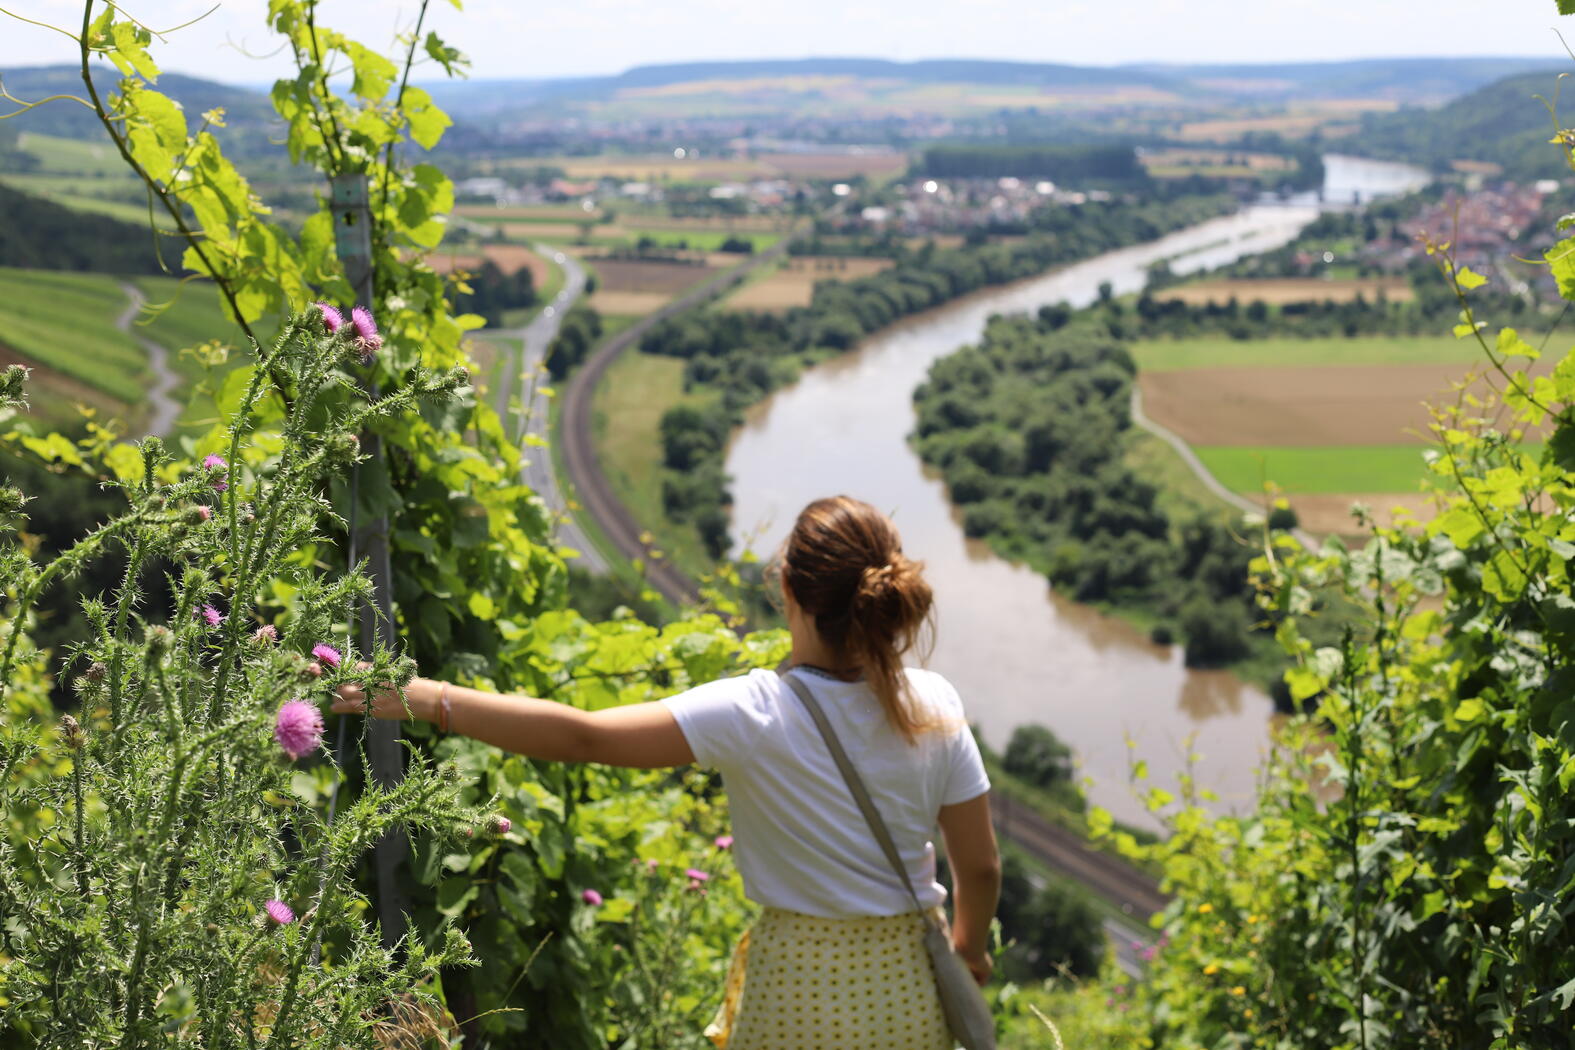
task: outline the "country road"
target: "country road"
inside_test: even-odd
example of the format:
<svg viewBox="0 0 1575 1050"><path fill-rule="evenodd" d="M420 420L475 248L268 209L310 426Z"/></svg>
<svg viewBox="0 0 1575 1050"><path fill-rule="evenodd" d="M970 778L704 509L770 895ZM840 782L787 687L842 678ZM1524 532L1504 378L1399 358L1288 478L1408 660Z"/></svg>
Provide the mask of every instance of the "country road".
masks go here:
<svg viewBox="0 0 1575 1050"><path fill-rule="evenodd" d="M578 564L596 572L607 572L608 566L601 552L586 537L574 517L557 476L550 451L550 404L543 388L550 384L545 365L546 353L565 315L584 291L587 274L576 258L548 245L533 244L533 250L564 268L565 284L550 303L527 324L519 328L498 330L498 334L521 341L518 393L524 414L525 436L541 440L526 447L523 481L543 499L557 521L556 544L579 552ZM501 417L507 417L508 403L514 391L503 385L495 393L495 405Z"/></svg>
<svg viewBox="0 0 1575 1050"><path fill-rule="evenodd" d="M121 282L120 287L128 299L128 304L114 322L118 328L134 338L148 354L149 366L154 375L154 382L147 392L147 398L151 413L147 426L147 434L162 437L170 433L179 417L181 406L171 394L179 384L179 376L169 367L169 354L167 348L133 329L134 320L145 302L145 297L136 286L128 282Z"/></svg>
<svg viewBox="0 0 1575 1050"><path fill-rule="evenodd" d="M668 599L680 604L693 601L699 596L694 582L666 560L648 559L641 526L612 489L597 460L592 437L592 404L595 388L611 364L658 322L687 310L740 281L755 270L778 259L803 232L801 228L745 262L711 278L640 321L597 348L570 379L563 399L560 422L563 462L574 493L585 513L598 525L624 559L646 559L648 582Z"/></svg>

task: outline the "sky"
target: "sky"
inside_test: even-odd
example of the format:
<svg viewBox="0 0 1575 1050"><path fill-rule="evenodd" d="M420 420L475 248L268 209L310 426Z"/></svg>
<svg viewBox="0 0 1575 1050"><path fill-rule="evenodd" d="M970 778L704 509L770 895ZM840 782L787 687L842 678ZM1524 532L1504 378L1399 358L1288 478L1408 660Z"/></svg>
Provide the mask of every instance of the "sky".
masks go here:
<svg viewBox="0 0 1575 1050"><path fill-rule="evenodd" d="M1491 55L1566 57L1553 29L1562 28L1575 46L1575 17L1558 17L1554 0L1111 0L582 0L547 4L528 0L468 0L460 12L447 0L432 0L426 25L471 57L473 78L533 78L608 74L643 64L723 59L852 56L896 59L981 58L1097 65L1137 62L1196 63L1265 63L1373 57ZM264 84L285 72L288 63L264 28L267 0L224 0L213 15L170 36L154 53L163 68L231 83ZM419 5L413 0L322 0L318 19L372 46L388 47L399 30L412 25ZM74 61L74 44L62 36L0 16L0 69ZM125 0L122 8L157 30L187 22L213 6L213 0ZM80 25L82 4L71 0L0 0L3 11L58 25Z"/></svg>

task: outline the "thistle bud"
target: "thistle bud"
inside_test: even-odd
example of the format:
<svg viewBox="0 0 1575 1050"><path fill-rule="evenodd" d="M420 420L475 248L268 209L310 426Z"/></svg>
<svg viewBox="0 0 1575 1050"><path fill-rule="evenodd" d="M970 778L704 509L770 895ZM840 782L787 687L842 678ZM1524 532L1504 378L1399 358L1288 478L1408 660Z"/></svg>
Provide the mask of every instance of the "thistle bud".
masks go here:
<svg viewBox="0 0 1575 1050"><path fill-rule="evenodd" d="M108 668L106 664L99 660L95 660L89 666L86 671L86 676L89 681L96 684L102 682L108 674Z"/></svg>
<svg viewBox="0 0 1575 1050"><path fill-rule="evenodd" d="M505 835L512 829L512 822L507 818L500 815L495 815L489 819L488 829L491 834L499 836Z"/></svg>
<svg viewBox="0 0 1575 1050"><path fill-rule="evenodd" d="M155 656L164 654L169 651L173 644L174 636L170 629L162 625L149 625L145 631L145 642L148 649Z"/></svg>
<svg viewBox="0 0 1575 1050"><path fill-rule="evenodd" d="M78 721L72 715L64 715L61 719L61 734L63 742L67 748L73 751L81 750L85 743L85 733Z"/></svg>
<svg viewBox="0 0 1575 1050"><path fill-rule="evenodd" d="M27 501L27 497L18 489L10 486L0 486L0 515L12 515L20 513Z"/></svg>
<svg viewBox="0 0 1575 1050"><path fill-rule="evenodd" d="M23 366L14 364L9 366L0 375L0 406L18 405L26 405L25 384L29 369Z"/></svg>
<svg viewBox="0 0 1575 1050"><path fill-rule="evenodd" d="M197 504L189 509L186 515L186 519L189 523L194 525L209 521L212 517L212 509L205 504Z"/></svg>
<svg viewBox="0 0 1575 1050"><path fill-rule="evenodd" d="M277 642L278 634L277 629L271 624L265 624L254 631L252 637L253 643L259 646L266 646Z"/></svg>
<svg viewBox="0 0 1575 1050"><path fill-rule="evenodd" d="M335 436L330 442L328 448L328 457L331 462L347 464L354 462L360 453L360 440L355 434L344 433Z"/></svg>

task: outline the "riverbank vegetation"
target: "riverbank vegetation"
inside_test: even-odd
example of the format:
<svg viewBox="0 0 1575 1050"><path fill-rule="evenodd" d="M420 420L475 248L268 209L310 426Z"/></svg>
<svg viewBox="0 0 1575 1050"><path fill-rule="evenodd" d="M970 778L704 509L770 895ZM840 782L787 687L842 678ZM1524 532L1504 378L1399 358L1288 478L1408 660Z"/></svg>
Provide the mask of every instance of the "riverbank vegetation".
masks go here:
<svg viewBox="0 0 1575 1050"><path fill-rule="evenodd" d="M1130 402L1136 368L1130 355L1095 314L1070 323L1066 311L1047 307L1036 317L992 318L980 343L938 360L914 395L917 418L913 442L922 459L941 470L968 535L987 539L1005 558L1029 564L1076 601L1144 611L1157 640L1179 640L1189 666L1223 666L1272 650L1272 640L1254 628L1262 618L1246 571L1253 554L1217 515L1197 514L1174 520L1159 507L1158 490L1138 477L1123 457L1132 426Z"/></svg>
<svg viewBox="0 0 1575 1050"><path fill-rule="evenodd" d="M773 314L710 309L672 318L654 327L641 341L640 352L684 360L684 390L709 396L714 406L702 413L679 405L664 413L659 434L663 450L664 526L698 534L710 559L722 558L728 550L726 507L730 504L722 469L727 437L745 408L795 378L802 369L850 350L865 336L897 320L978 289L1034 275L1054 266L1141 241L1219 215L1233 206L1229 198L1210 196L1159 202L1110 201L1046 207L1034 215L1030 237L942 249L930 244L898 259L893 267L858 279L817 284L810 306Z"/></svg>

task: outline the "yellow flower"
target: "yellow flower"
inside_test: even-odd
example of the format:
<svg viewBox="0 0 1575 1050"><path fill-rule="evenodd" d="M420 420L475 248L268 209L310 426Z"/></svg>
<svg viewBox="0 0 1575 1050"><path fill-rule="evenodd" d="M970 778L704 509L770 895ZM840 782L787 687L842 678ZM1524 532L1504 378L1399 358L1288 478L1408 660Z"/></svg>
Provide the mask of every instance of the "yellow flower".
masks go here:
<svg viewBox="0 0 1575 1050"><path fill-rule="evenodd" d="M1251 1008L1244 1010L1244 1015L1247 1019L1251 1019L1254 1016L1253 1011Z"/></svg>
<svg viewBox="0 0 1575 1050"><path fill-rule="evenodd" d="M1198 907L1198 912L1201 914L1210 914L1214 909L1212 903L1204 903Z"/></svg>
<svg viewBox="0 0 1575 1050"><path fill-rule="evenodd" d="M1219 972L1220 966L1216 963L1210 963L1203 969L1204 975L1211 976Z"/></svg>
<svg viewBox="0 0 1575 1050"><path fill-rule="evenodd" d="M1255 924L1260 921L1260 917L1256 914L1249 914L1246 921L1250 924Z"/></svg>
<svg viewBox="0 0 1575 1050"><path fill-rule="evenodd" d="M1237 996L1241 996L1245 995L1246 989L1242 986L1238 985L1231 989L1231 994Z"/></svg>

